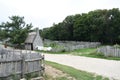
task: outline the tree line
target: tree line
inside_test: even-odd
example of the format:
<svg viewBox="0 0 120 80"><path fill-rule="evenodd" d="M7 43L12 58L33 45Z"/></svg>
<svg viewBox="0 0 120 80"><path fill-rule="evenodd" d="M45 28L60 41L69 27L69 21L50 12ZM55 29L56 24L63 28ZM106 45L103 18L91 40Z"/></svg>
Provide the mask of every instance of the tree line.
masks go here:
<svg viewBox="0 0 120 80"><path fill-rule="evenodd" d="M41 34L43 38L47 39L56 40L60 40L77 41L89 41L100 42L106 44L114 44L118 43L119 45L120 41L120 10L117 8L113 8L113 9L106 10L108 9L99 10L101 9L97 10L91 11L87 13L78 14L74 15L67 16L63 21L57 24L53 24L50 28L44 28L42 31L41 29Z"/></svg>

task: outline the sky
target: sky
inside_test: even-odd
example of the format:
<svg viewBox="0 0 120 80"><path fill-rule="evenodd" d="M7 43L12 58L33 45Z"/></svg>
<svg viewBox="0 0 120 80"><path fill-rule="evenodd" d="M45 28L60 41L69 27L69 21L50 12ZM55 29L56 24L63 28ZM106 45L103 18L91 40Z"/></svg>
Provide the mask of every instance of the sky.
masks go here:
<svg viewBox="0 0 120 80"><path fill-rule="evenodd" d="M24 16L25 18L25 22L29 24L30 23L32 23L34 27L34 28L39 27L39 29L42 29L47 27L51 27L53 24L54 23L56 24L63 21L67 16L72 15L84 13L98 9L106 9L119 8L120 10L120 0L0 0L0 23L3 22L9 21L9 16L15 16L13 15L22 16L20 17Z"/></svg>

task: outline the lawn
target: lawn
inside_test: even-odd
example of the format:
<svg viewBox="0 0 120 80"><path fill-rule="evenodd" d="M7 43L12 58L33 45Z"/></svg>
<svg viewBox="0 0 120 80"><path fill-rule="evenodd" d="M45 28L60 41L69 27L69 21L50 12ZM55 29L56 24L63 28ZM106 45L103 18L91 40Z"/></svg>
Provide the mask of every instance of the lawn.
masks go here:
<svg viewBox="0 0 120 80"><path fill-rule="evenodd" d="M59 70L63 71L63 72L68 74L73 77L77 80L110 80L107 78L103 77L99 75L97 75L83 71L75 69L75 68L64 65L59 64L57 63L46 61L46 64L51 66ZM58 80L67 80L67 78L63 77L64 78L55 79Z"/></svg>

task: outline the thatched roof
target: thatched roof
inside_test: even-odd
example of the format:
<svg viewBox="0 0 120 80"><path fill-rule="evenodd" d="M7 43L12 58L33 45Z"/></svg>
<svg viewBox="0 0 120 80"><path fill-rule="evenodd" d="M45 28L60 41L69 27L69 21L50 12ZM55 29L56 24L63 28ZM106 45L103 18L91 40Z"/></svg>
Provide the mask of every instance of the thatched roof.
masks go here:
<svg viewBox="0 0 120 80"><path fill-rule="evenodd" d="M31 32L33 33L29 33L25 41L25 43L33 43L36 36L36 32Z"/></svg>

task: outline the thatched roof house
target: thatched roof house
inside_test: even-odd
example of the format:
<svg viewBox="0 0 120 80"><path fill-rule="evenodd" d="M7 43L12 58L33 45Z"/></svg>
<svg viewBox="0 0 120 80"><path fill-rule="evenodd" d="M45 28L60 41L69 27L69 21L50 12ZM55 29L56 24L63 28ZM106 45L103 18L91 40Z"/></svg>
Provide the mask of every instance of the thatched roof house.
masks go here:
<svg viewBox="0 0 120 80"><path fill-rule="evenodd" d="M36 32L33 32L29 33L25 41L25 49L32 50L36 50L36 46L43 46L43 42L42 39L39 34L39 29L37 27Z"/></svg>

